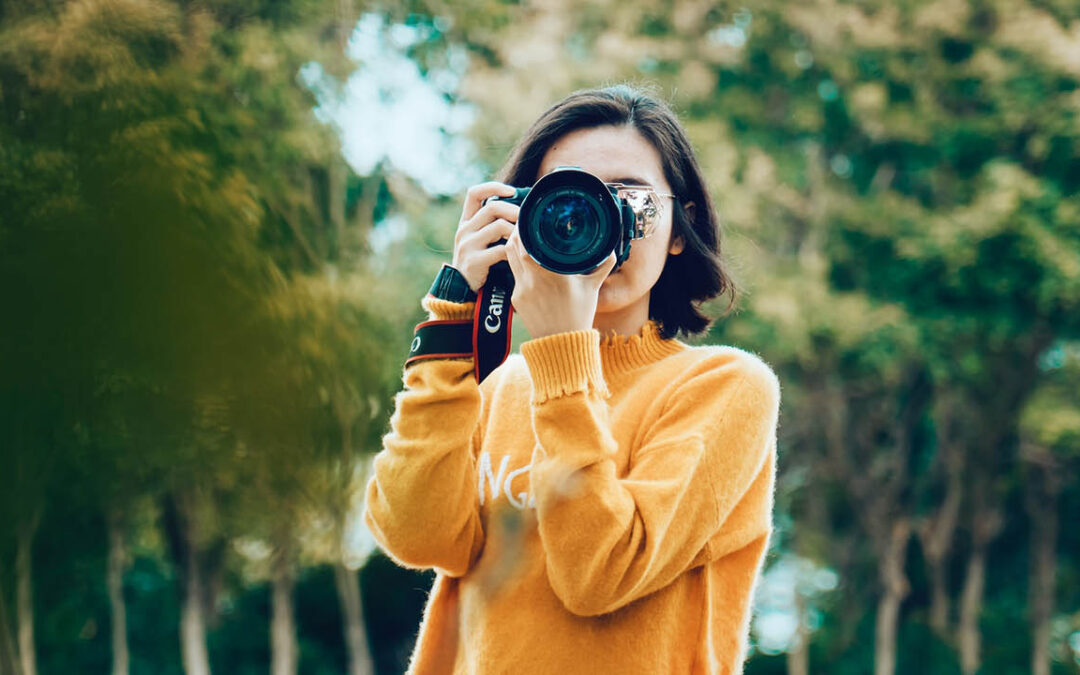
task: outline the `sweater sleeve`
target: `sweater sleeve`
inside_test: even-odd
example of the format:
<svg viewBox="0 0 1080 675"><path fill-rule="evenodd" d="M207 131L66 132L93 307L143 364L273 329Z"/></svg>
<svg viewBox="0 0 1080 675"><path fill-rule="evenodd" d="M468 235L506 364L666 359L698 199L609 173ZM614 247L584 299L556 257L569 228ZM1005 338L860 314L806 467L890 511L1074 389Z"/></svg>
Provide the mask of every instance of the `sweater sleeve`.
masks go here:
<svg viewBox="0 0 1080 675"><path fill-rule="evenodd" d="M420 360L403 371L404 389L395 396L395 408L390 421L391 431L382 437L383 448L374 458L373 474L366 485L364 522L381 548L401 566L419 569L434 568L451 577L463 576L475 561L484 543L484 533L479 516L475 455L481 441L482 396L473 373L473 358ZM426 295L422 302L430 319L447 320L471 317L475 302L454 303Z"/></svg>
<svg viewBox="0 0 1080 675"><path fill-rule="evenodd" d="M618 445L609 426L608 392L600 366L599 332L594 329L555 334L521 344L533 383L531 407L536 440L530 473L549 582L568 610L583 617L608 613L663 587L689 568L732 552L771 532L775 442L779 403L779 384L773 372L760 359L740 349L708 356L673 392L658 420L647 430L625 477L616 476Z"/></svg>

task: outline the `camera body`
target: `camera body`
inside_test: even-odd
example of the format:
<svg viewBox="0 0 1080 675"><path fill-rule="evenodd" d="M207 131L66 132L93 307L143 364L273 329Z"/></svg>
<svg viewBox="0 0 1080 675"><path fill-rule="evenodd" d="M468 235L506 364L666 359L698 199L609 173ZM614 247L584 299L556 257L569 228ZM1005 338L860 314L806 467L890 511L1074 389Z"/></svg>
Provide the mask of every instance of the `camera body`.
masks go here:
<svg viewBox="0 0 1080 675"><path fill-rule="evenodd" d="M576 167L558 167L541 178L531 187L516 187L514 196L507 197L492 197L488 199L506 201L520 206L517 227L524 248L537 263L546 269L563 274L583 274L595 270L614 250L617 257L615 270L628 258L635 231L635 212L627 201L618 197L617 189L606 184L598 177Z"/></svg>

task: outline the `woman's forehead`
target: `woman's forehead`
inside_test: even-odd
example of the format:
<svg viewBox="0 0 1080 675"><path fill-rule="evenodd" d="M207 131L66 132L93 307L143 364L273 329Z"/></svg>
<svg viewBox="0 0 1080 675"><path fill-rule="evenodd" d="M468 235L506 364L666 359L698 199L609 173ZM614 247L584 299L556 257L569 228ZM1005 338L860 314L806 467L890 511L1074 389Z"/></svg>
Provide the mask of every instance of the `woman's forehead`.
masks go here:
<svg viewBox="0 0 1080 675"><path fill-rule="evenodd" d="M629 126L603 126L573 131L558 139L549 147L540 165L538 176L542 176L561 166L576 166L599 177L606 182L647 185L666 188L660 155L652 144L634 128Z"/></svg>

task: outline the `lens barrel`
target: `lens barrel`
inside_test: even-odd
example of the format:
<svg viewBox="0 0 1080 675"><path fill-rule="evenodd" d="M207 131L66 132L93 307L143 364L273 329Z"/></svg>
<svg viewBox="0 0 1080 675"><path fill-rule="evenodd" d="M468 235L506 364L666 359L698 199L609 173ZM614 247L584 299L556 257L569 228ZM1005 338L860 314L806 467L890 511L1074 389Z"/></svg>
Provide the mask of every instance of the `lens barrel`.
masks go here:
<svg viewBox="0 0 1080 675"><path fill-rule="evenodd" d="M616 269L628 258L633 232L635 216L632 208L598 177L576 167L558 167L537 181L532 187L517 187L512 197L492 197L488 200L504 200L520 206L517 226L523 246L533 259L544 268L563 274L584 274L596 269L614 250L617 255Z"/></svg>
<svg viewBox="0 0 1080 675"><path fill-rule="evenodd" d="M521 204L518 220L519 235L526 250L543 267L562 274L576 274L587 273L601 264L620 243L622 236L620 204L610 190L597 176L573 167L559 167L541 178L528 193Z"/></svg>

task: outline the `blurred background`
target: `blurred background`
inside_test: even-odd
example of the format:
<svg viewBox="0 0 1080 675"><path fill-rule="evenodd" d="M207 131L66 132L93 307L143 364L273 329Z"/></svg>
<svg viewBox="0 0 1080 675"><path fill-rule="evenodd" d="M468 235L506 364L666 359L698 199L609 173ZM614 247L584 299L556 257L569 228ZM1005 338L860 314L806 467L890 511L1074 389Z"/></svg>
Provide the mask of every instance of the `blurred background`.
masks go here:
<svg viewBox="0 0 1080 675"><path fill-rule="evenodd" d="M342 0L2 0L0 12L0 673L402 673L433 575L398 568L374 548L358 517L369 463L385 432L421 299L451 249L465 187L492 177L525 127L546 107L575 89L630 81L671 102L691 135L725 228L725 246L743 293L737 309L696 342L730 344L758 353L778 372L783 386L775 533L756 598L747 674L1080 673L1080 419L1080 6L1071 0L719 2L636 0L519 2L414 0L386 5Z"/></svg>

